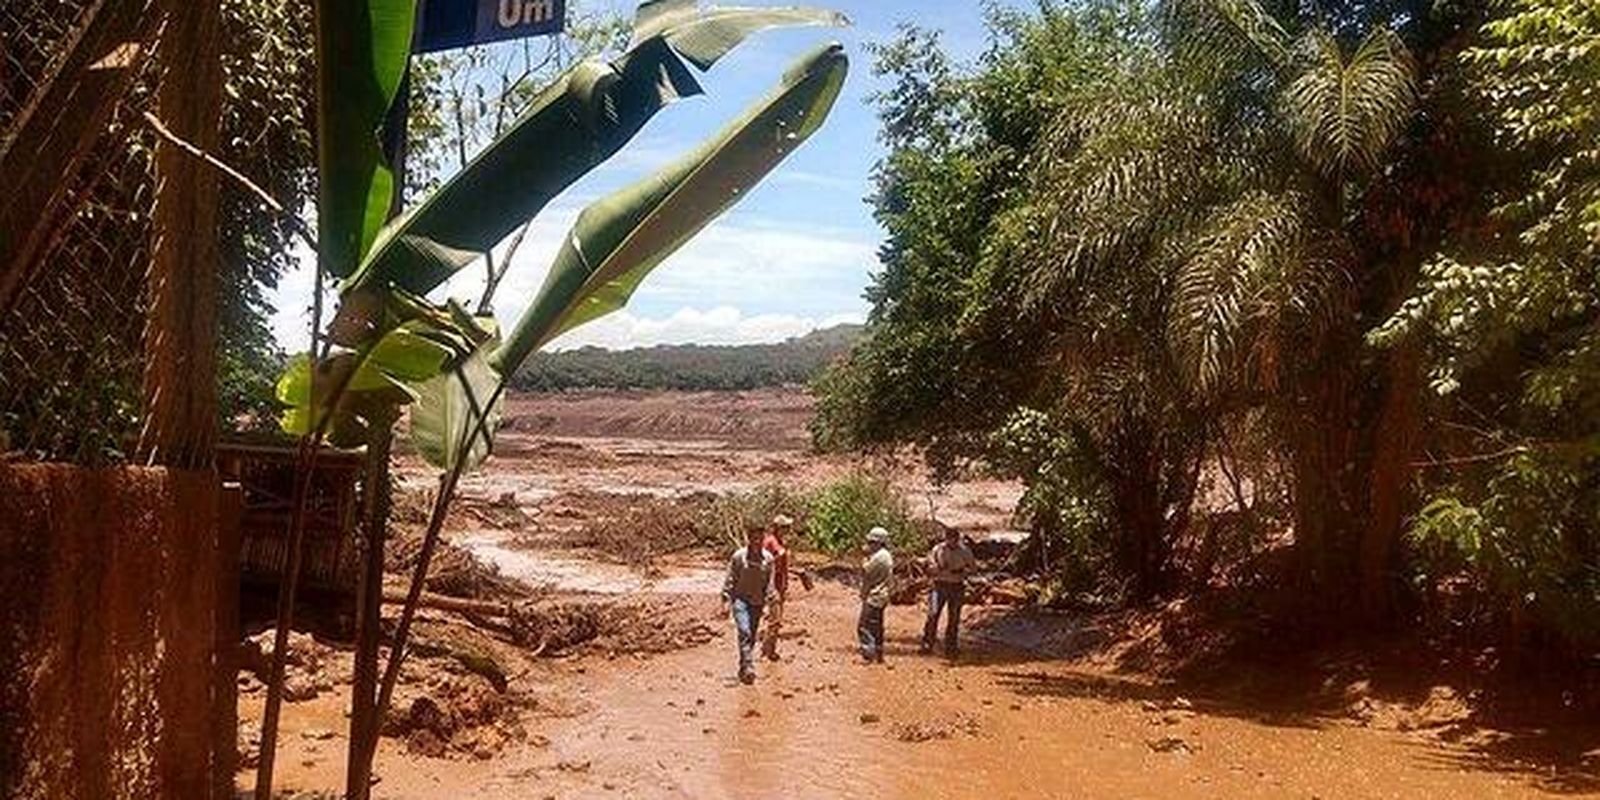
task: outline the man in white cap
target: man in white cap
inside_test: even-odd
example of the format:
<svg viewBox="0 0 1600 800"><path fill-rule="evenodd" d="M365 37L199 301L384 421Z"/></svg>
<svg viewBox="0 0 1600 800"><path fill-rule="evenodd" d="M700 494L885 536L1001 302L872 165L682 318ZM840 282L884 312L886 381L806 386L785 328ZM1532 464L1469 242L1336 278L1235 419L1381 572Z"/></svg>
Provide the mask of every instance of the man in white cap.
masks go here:
<svg viewBox="0 0 1600 800"><path fill-rule="evenodd" d="M789 552L786 545L786 538L793 525L793 519L780 513L772 519L768 527L763 544L763 550L772 557L773 565L772 581L773 594L764 611L765 627L762 631L762 653L765 658L775 661L779 659L777 646L786 603L789 573Z"/></svg>
<svg viewBox="0 0 1600 800"><path fill-rule="evenodd" d="M884 612L890 601L893 561L889 548L889 533L884 527L874 527L868 532L866 548L868 555L863 561L860 593L862 606L858 624L858 635L862 659L869 663L882 663L884 644Z"/></svg>

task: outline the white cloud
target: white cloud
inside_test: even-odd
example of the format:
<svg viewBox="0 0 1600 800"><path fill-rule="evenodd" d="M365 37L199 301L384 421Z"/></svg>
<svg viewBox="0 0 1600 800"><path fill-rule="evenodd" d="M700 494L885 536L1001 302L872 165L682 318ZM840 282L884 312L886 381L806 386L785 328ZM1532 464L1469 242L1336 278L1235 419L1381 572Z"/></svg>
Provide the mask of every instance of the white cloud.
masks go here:
<svg viewBox="0 0 1600 800"><path fill-rule="evenodd" d="M820 318L783 314L760 314L747 316L734 307L721 306L707 310L683 308L664 318L655 319L640 317L624 310L577 329L552 342L550 350L563 350L586 346L622 349L668 344L744 344L780 342L822 328L844 323L860 323L863 315L852 313L842 313Z"/></svg>
<svg viewBox="0 0 1600 800"><path fill-rule="evenodd" d="M636 294L631 308L571 333L561 346L588 344L622 347L661 343L727 343L781 340L836 321L860 321L867 310L860 294L876 261L877 242L867 233L843 229L781 223L757 217L728 216L707 227L651 274ZM512 326L541 287L549 265L587 197L560 200L537 218L516 254L511 270L497 292L495 312L504 327ZM278 309L271 322L279 342L289 351L303 350L308 339L312 260L307 255L300 270L286 276L272 299ZM452 296L473 307L482 291L484 270L481 261L460 271L435 297ZM335 306L329 298L324 321Z"/></svg>
<svg viewBox="0 0 1600 800"><path fill-rule="evenodd" d="M775 183L801 186L852 191L863 197L872 189L865 178L853 178L795 169L777 171L770 179Z"/></svg>
<svg viewBox="0 0 1600 800"><path fill-rule="evenodd" d="M635 295L633 309L648 305L657 316L670 309L730 307L761 317L825 318L839 313L861 317L866 309L860 294L876 261L877 242L854 232L730 217L709 226L652 272ZM496 294L496 313L503 326L512 326L542 285L549 265L578 212L578 208L552 208L534 224L518 253L511 271ZM448 295L474 299L482 292L483 268L475 264L448 284Z"/></svg>
<svg viewBox="0 0 1600 800"><path fill-rule="evenodd" d="M304 352L309 346L315 259L309 247L297 242L293 248L299 267L284 274L275 290L269 293L268 299L275 309L268 323L276 340L288 353ZM324 328L336 308L337 298L333 292L326 292L322 320Z"/></svg>

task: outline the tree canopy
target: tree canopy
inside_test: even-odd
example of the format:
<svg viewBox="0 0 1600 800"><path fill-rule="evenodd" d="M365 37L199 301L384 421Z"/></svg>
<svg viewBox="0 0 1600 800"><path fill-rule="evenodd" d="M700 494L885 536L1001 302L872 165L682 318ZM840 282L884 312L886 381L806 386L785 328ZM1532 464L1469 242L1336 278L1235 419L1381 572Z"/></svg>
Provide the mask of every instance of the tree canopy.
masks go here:
<svg viewBox="0 0 1600 800"><path fill-rule="evenodd" d="M1210 580L1214 501L1196 502L1206 487L1226 482L1255 534L1247 552L1288 544L1290 567L1281 580L1315 588L1308 606L1331 624L1393 622L1429 582L1467 573L1507 605L1547 607L1546 624L1576 636L1571 610L1596 600L1594 418L1596 249L1600 223L1595 142L1599 16L1585 3L1273 2L1266 0L1098 1L990 11L991 46L973 65L952 63L935 33L908 27L875 54L890 87L877 98L885 145L872 204L887 233L865 335L845 363L819 378L818 443L834 447L918 445L939 468L975 464L1024 478L1028 518L1100 586L1139 600Z"/></svg>

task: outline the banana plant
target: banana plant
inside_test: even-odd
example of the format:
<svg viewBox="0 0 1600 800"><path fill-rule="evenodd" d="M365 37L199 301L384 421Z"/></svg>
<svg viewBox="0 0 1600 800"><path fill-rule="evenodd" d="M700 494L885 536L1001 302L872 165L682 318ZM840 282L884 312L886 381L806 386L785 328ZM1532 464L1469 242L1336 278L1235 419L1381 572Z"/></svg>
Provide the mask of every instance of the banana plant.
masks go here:
<svg viewBox="0 0 1600 800"><path fill-rule="evenodd" d="M503 135L416 207L373 234L368 230L392 183L369 137L353 137L342 149L323 142L322 155L345 153L366 164L329 203L348 207L342 218L363 226L357 244L371 239L352 268L348 263L350 236L332 238L324 249L333 274L344 276L340 306L327 335L341 350L313 364L309 356L296 360L278 386L285 431L302 435L322 429L336 445L363 442L373 413L395 404L411 405L413 445L429 461L448 470L458 456L474 465L488 454L491 429L455 448L464 421L494 413L481 394L513 373L525 358L560 331L593 319L605 304L590 294L619 298L613 276L593 284L573 283L574 242L593 254L592 236L622 237L628 220L657 232L677 224L687 232L677 239L634 237L620 264L655 245L655 259L631 275L633 287L671 251L722 211L821 123L841 83L846 61L837 48L809 55L784 80L775 96L738 120L750 131L729 129L683 160L644 182L645 188L687 184L670 199L636 188L604 199L582 214L542 291L502 349L490 320L472 317L456 305L431 305L424 296L536 215L559 193L619 150L656 113L672 101L703 92L690 67L707 70L753 32L780 25L843 25L848 21L835 12L802 8L702 8L693 0L657 0L641 4L628 48L614 60L582 62L543 90ZM764 150L777 155L724 186L685 173L692 159L711 160L715 149L720 160L736 160ZM812 98L809 127L794 121L764 149L751 132L782 117L798 96ZM628 211L630 206L664 205L652 215ZM603 209L614 218L603 227L594 222ZM551 314L569 322L557 330L552 326ZM482 406L478 415L458 413L471 405ZM562 304L584 307L568 315ZM532 335L542 324L551 335Z"/></svg>
<svg viewBox="0 0 1600 800"><path fill-rule="evenodd" d="M319 262L341 283L339 307L326 333L326 349L295 358L277 385L284 429L311 444L368 445L369 458L387 459L387 441L399 408L409 406L413 449L444 472L376 701L366 712L365 737L351 736L351 796L364 796L377 732L397 678L409 630L445 514L461 474L489 456L502 389L526 358L557 335L622 307L650 272L763 178L820 127L838 96L848 64L837 44L817 48L796 62L773 92L711 139L661 171L584 209L568 235L539 293L505 340L490 317L474 316L454 302L433 303L426 295L541 212L556 195L621 149L662 107L703 91L693 72L708 70L749 35L774 26L848 24L842 14L807 8L701 8L696 0L650 0L640 5L629 45L614 61L583 61L544 89L503 135L423 201L387 224L396 177L374 131L381 129L402 79L414 20L412 0L320 0L318 7L319 91ZM269 684L257 797L269 796L279 694L276 680ZM293 616L293 565L280 601L280 640ZM292 524L290 563L297 564L300 521ZM388 473L368 467L369 480Z"/></svg>

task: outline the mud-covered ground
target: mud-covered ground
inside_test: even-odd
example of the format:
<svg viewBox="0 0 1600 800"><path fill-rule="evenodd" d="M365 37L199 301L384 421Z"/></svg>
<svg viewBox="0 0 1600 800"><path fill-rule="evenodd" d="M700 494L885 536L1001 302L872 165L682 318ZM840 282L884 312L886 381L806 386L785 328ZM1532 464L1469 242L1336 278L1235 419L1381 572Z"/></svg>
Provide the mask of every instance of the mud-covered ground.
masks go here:
<svg viewBox="0 0 1600 800"><path fill-rule="evenodd" d="M856 607L850 588L824 579L810 592L795 587L780 662L764 664L751 688L735 682L732 631L716 599L723 553L690 541L652 548L648 537L670 537L672 513L695 498L769 485L814 486L859 467L894 476L915 509L979 537L1007 537L1017 486L983 479L937 488L912 464L822 457L806 452L803 430L810 401L798 391L571 395L511 398L508 423L487 470L469 480L452 523L438 591L516 608L516 623L442 609L426 609L377 761L377 797L900 798L1126 797L1485 798L1600 793L1600 731L1583 720L1489 716L1482 686L1432 661L1414 669L1403 659L1289 654L1277 664L1243 664L1202 680L1159 669L1188 640L1170 624L1184 609L1091 618L997 605L968 608L966 652L958 662L915 653L922 612L914 605L889 611L890 652L886 666L863 666L852 652ZM296 700L285 706L276 784L293 792L335 792L343 785L349 649L299 636L290 674ZM248 755L263 693L250 675L241 678L241 747ZM409 461L400 470L408 502L420 504L432 478ZM496 565L499 576L481 576L471 557ZM397 514L403 528L419 513L403 503Z"/></svg>

